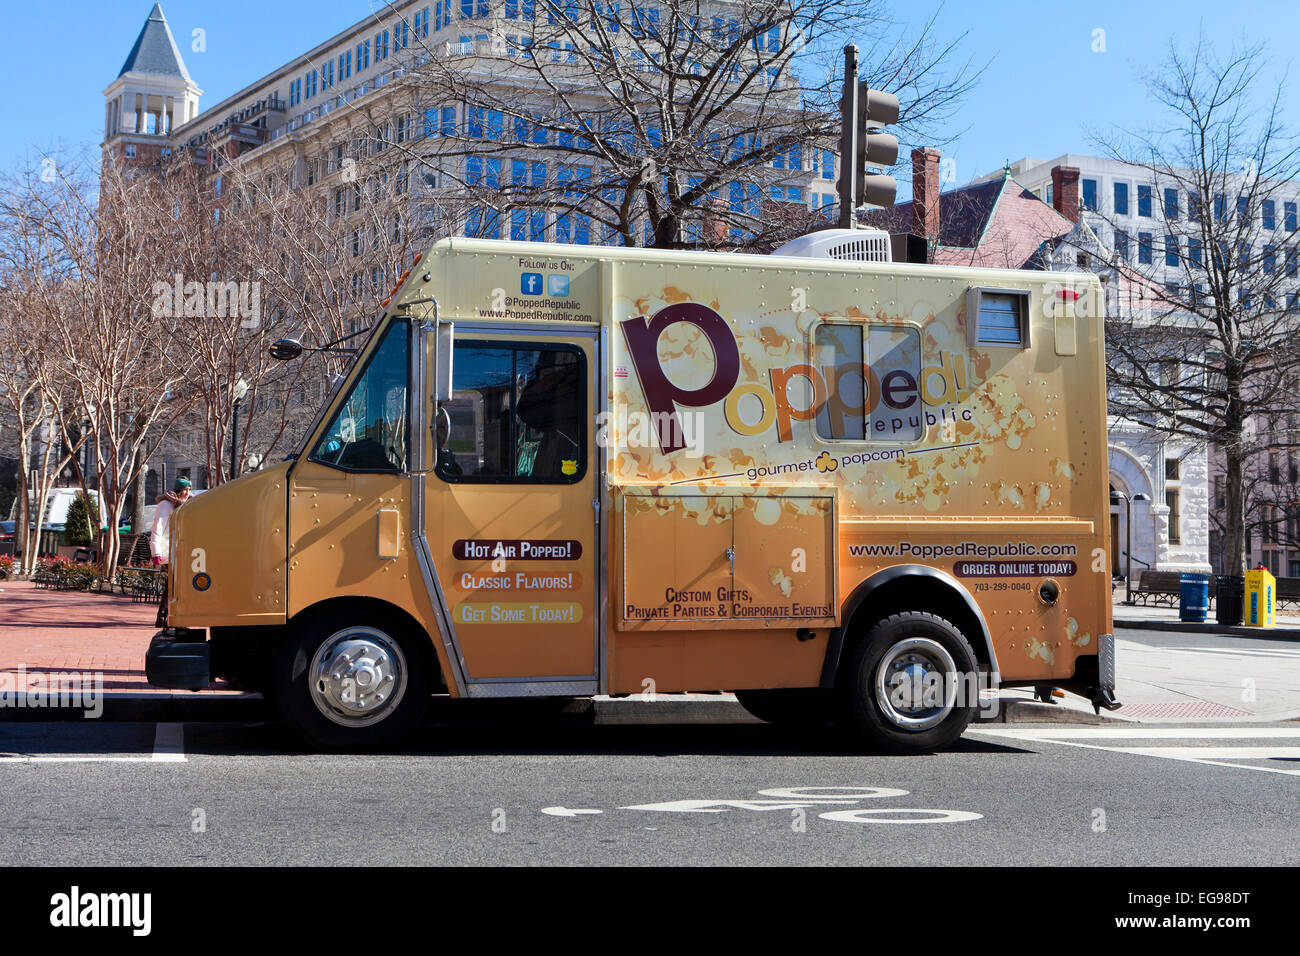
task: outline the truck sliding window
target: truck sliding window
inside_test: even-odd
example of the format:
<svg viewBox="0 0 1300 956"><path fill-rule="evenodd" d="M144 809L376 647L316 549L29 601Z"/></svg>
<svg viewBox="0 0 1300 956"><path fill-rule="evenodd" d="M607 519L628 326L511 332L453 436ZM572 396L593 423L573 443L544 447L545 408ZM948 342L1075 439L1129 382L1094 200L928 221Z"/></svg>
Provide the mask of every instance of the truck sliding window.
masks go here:
<svg viewBox="0 0 1300 956"><path fill-rule="evenodd" d="M407 440L408 324L403 321L394 321L336 413L330 425L309 456L311 461L346 470L368 472L405 472L407 464Z"/></svg>
<svg viewBox="0 0 1300 956"><path fill-rule="evenodd" d="M919 385L921 373L921 345L919 331L913 327L840 323L821 324L814 332L813 365L825 388L825 398L815 419L815 433L821 439L885 442L913 442L923 437L924 415Z"/></svg>
<svg viewBox="0 0 1300 956"><path fill-rule="evenodd" d="M435 436L437 447L436 475L449 482L570 484L582 479L586 470L586 375L584 354L576 347L534 343L509 343L462 340L455 342L452 400L441 403Z"/></svg>

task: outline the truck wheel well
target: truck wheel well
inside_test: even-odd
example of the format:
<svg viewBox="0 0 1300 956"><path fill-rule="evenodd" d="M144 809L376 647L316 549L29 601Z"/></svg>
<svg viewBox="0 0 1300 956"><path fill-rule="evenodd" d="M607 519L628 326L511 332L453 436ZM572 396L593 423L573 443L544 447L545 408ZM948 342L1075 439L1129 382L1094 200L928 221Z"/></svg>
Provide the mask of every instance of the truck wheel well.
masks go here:
<svg viewBox="0 0 1300 956"><path fill-rule="evenodd" d="M943 575L925 567L914 572L904 569L890 569L868 578L853 592L845 603L838 645L832 641L823 675L822 686L832 687L841 663L849 659L852 649L862 639L873 624L893 614L909 611L927 612L947 620L966 636L982 669L994 669L984 623L963 594ZM876 583L876 579L888 572L887 579Z"/></svg>
<svg viewBox="0 0 1300 956"><path fill-rule="evenodd" d="M291 627L310 618L335 616L345 610L356 611L378 618L386 618L406 628L410 634L423 639L416 642L435 676L435 686L445 689L445 682L431 636L423 625L403 608L376 598L361 596L343 596L324 600L301 610L288 621Z"/></svg>

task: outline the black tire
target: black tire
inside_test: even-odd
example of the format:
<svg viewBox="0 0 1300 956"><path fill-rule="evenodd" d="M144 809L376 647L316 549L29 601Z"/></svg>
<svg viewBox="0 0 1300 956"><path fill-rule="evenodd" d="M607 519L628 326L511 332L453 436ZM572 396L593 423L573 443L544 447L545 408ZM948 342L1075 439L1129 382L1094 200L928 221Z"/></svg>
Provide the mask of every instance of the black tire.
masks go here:
<svg viewBox="0 0 1300 956"><path fill-rule="evenodd" d="M874 749L891 754L911 754L930 753L947 748L959 738L978 710L978 700L966 699L979 667L973 648L960 630L944 619L926 612L905 612L890 616L874 624L854 647L839 674L836 687L836 713L840 723ZM937 644L946 651L957 674L966 678L953 686L948 676L934 706L908 713L906 708L880 699L878 688L881 667L888 655L890 667L906 654L902 642L914 639L925 642L914 648L922 657L936 653L931 646ZM948 708L949 687L956 695ZM901 721L916 721L911 727ZM923 725L937 719L931 727ZM943 666L933 672L943 673Z"/></svg>
<svg viewBox="0 0 1300 956"><path fill-rule="evenodd" d="M294 624L276 656L274 667L273 697L282 717L293 731L312 746L331 752L362 752L377 749L397 741L415 727L423 715L431 692L432 680L429 649L421 645L427 637L396 616L360 607L342 610L334 609L327 615L315 615ZM308 672L318 651L328 642L335 645L348 640L377 643L372 659L389 649L383 660L401 662L393 671L404 674L404 681L393 680L387 704L377 705L375 712L384 716L345 714L341 707L334 710L335 718L331 719L317 699L327 696L321 683L319 695L313 693ZM354 686L360 686L361 677L355 677Z"/></svg>
<svg viewBox="0 0 1300 956"><path fill-rule="evenodd" d="M753 716L768 723L787 727L816 728L827 725L832 719L832 705L830 692L819 688L784 688L735 691L738 702Z"/></svg>

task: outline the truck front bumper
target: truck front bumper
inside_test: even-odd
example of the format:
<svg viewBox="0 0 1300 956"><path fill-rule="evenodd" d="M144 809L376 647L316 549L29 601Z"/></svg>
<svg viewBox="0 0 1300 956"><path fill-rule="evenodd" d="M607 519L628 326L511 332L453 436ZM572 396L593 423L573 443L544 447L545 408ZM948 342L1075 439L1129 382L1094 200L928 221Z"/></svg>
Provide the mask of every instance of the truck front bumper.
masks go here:
<svg viewBox="0 0 1300 956"><path fill-rule="evenodd" d="M146 677L149 684L156 687L174 689L200 690L210 686L210 644L205 640L193 641L194 634L163 630L154 635L146 655Z"/></svg>

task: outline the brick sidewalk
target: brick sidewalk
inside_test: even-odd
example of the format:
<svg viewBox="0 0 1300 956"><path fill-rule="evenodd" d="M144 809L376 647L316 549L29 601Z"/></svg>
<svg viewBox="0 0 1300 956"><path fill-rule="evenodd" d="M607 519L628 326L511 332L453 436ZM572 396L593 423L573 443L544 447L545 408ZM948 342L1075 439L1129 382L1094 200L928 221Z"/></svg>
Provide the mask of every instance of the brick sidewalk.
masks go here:
<svg viewBox="0 0 1300 956"><path fill-rule="evenodd" d="M0 673L18 674L20 667L27 674L29 683L43 673L62 671L102 673L104 692L153 693L173 693L147 685L144 672L145 653L155 632L156 604L136 603L124 596L70 591L66 592L37 589L29 582L0 581Z"/></svg>

